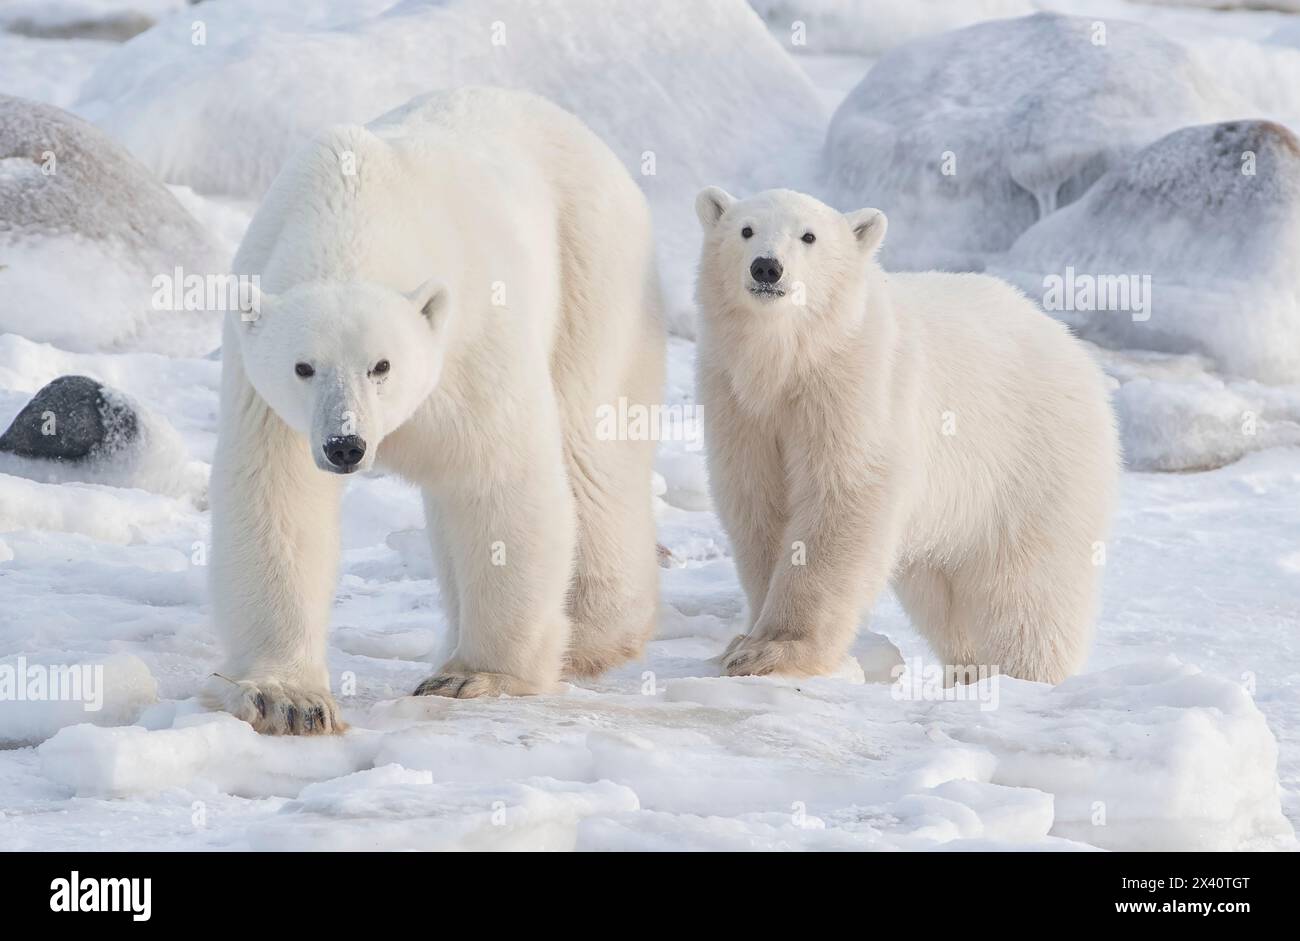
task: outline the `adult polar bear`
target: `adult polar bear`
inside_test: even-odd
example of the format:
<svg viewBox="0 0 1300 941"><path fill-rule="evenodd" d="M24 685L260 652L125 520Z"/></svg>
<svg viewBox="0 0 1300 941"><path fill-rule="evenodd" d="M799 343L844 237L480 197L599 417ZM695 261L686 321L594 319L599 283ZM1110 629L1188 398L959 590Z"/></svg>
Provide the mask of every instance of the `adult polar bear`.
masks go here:
<svg viewBox="0 0 1300 941"><path fill-rule="evenodd" d="M910 618L957 678L983 666L1028 679L1057 682L1080 666L1088 649L1098 573L1097 547L1106 535L1118 468L1118 447L1104 376L1078 341L1009 285L981 274L884 273L873 259L887 229L884 215L871 208L845 216L808 196L778 189L741 201L711 187L696 202L706 232L700 269L699 397L705 419L711 487L734 548L750 611L750 630L722 655L725 672L815 674L835 669L847 651L861 615L890 578Z"/></svg>
<svg viewBox="0 0 1300 941"><path fill-rule="evenodd" d="M552 687L561 674L592 675L639 652L655 621L658 572L651 500L652 441L599 440L596 412L620 399L649 404L660 396L665 345L647 204L618 159L574 116L531 94L478 87L423 96L363 127L339 127L322 134L292 157L269 190L236 256L236 273L260 275L260 306L228 315L225 326L221 425L213 473L213 615L228 658L204 689L207 701L270 733L330 732L341 728L326 669L326 633L338 565L341 474L379 464L420 486L454 642L452 657L415 692L459 697L540 692Z"/></svg>

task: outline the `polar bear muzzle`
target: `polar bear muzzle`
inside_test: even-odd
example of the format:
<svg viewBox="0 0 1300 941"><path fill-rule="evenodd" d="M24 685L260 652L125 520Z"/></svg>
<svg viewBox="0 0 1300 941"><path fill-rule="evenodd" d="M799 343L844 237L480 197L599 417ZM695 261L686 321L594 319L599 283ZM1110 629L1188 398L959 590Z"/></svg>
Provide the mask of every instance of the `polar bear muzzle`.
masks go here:
<svg viewBox="0 0 1300 941"><path fill-rule="evenodd" d="M365 456L366 450L366 441L356 434L330 436L326 439L322 447L323 452L330 465L338 469L338 473L350 473L354 471Z"/></svg>

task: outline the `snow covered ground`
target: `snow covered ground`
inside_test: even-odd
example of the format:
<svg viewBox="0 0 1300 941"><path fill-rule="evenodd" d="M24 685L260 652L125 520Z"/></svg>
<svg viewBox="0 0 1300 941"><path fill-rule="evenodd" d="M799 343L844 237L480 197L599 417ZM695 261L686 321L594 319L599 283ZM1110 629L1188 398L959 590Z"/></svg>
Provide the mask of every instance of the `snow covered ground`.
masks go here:
<svg viewBox="0 0 1300 941"><path fill-rule="evenodd" d="M193 349L169 356L147 343L44 343L66 312L14 312L0 299L0 430L51 378L88 374L144 405L185 451L183 484L151 467L127 487L76 481L48 483L0 471L0 669L35 664L102 664L102 709L86 712L79 702L0 702L0 849L433 849L437 848L810 849L1295 849L1300 812L1300 387L1218 374L1202 356L1098 349L1115 383L1127 450L1140 466L1218 467L1195 473L1128 473L1106 560L1104 603L1087 671L1055 688L997 677L945 692L932 683L933 658L892 597L884 597L839 675L808 681L720 678L711 659L741 627L741 595L723 531L710 508L698 442L664 442L658 462L660 541L671 550L659 631L644 660L554 697L464 701L406 698L441 648L444 625L416 491L378 474L352 482L345 499L345 548L331 639L330 673L351 731L333 739L265 739L231 717L200 712L192 697L217 660L208 620L205 571L209 525L201 473L213 454L220 361ZM560 90L635 168L657 139L662 176L644 182L657 215L664 278L676 306L666 402L689 404L693 387L689 297L696 235L685 225L696 184L817 186L807 146L768 145L739 109L746 87L788 86L767 105L780 121L825 132L830 116L880 55L901 42L990 17L1047 9L1144 21L1223 73L1232 94L1300 133L1300 39L1284 43L1294 15L1096 2L937 4L927 19L900 2L758 2L767 30L738 1L709 11L730 42L669 35L691 4L657 4L638 28L634 3L601 29L653 36L607 85L585 92L574 64L546 64L566 40L554 21L536 28L519 61L492 65L467 57L443 73L425 64L403 81L496 80ZM189 35L191 10L126 44L0 33L0 91L58 104L92 119L146 164L229 254L255 206L269 154L317 121L366 118L315 112L262 153L239 140L237 108L213 112L207 103L261 94L259 75L243 72L239 87L219 84L244 69L239 35L214 29L211 62L168 51L164 38ZM360 62L363 32L399 62L402 31L382 21L349 31L339 3L313 0L301 15L276 14L277 41L313 50L300 75L280 74L276 90L317 99L327 48ZM71 302L90 305L100 287L46 259ZM671 115L628 118L690 89L699 96L675 126ZM589 37L569 51L608 72L615 57ZM456 3L436 14L450 31L474 28ZM215 0L204 15L233 30L240 19ZM712 148L710 134L751 134L733 148ZM392 14L416 22L429 12L410 0ZM360 108L368 89L348 87L340 106ZM756 60L698 65L704 51ZM791 21L807 23L807 46L791 45ZM659 67L685 72L645 89ZM1243 438L1243 414L1255 414L1260 427ZM168 3L139 5L160 18ZM354 5L372 15L387 3Z"/></svg>

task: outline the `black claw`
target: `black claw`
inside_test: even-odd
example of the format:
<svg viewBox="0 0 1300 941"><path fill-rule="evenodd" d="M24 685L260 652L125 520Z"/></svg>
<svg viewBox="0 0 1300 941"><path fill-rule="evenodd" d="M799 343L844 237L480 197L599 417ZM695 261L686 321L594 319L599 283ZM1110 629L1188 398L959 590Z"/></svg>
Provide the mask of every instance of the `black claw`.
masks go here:
<svg viewBox="0 0 1300 941"><path fill-rule="evenodd" d="M292 705L285 706L286 726L291 731L297 727L298 719L298 710L296 706Z"/></svg>
<svg viewBox="0 0 1300 941"><path fill-rule="evenodd" d="M267 710L265 696L260 692L255 695L254 704L260 718L265 719Z"/></svg>
<svg viewBox="0 0 1300 941"><path fill-rule="evenodd" d="M467 678L462 679L455 691L453 695L455 698L459 698L461 692L465 687L469 681L469 677L465 677Z"/></svg>
<svg viewBox="0 0 1300 941"><path fill-rule="evenodd" d="M311 716L311 720L314 726L324 730L328 730L328 726L325 711L323 706L316 706L312 711Z"/></svg>

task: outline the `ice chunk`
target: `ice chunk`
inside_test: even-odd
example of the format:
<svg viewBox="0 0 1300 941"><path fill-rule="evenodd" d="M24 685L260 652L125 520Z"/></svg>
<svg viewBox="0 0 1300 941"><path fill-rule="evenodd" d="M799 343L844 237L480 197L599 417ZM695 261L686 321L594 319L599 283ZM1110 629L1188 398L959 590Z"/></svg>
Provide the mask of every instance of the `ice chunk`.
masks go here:
<svg viewBox="0 0 1300 941"><path fill-rule="evenodd" d="M123 654L79 663L55 663L46 658L7 657L0 661L0 749L35 744L44 741L64 727L88 723L98 726L118 726L133 723L157 698L157 685L147 666L136 656Z"/></svg>
<svg viewBox="0 0 1300 941"><path fill-rule="evenodd" d="M1278 746L1261 713L1242 686L1211 677L1170 657L1073 677L1055 688L1002 679L999 707L985 712L971 707L969 724L953 723L948 730L954 739L989 747L998 760L992 783L1037 789L1055 795L1053 835L1111 849L1218 850L1268 846L1294 838L1292 827L1281 814L1277 776Z"/></svg>

